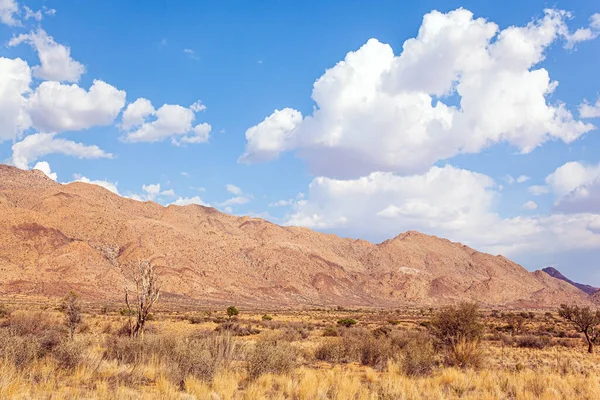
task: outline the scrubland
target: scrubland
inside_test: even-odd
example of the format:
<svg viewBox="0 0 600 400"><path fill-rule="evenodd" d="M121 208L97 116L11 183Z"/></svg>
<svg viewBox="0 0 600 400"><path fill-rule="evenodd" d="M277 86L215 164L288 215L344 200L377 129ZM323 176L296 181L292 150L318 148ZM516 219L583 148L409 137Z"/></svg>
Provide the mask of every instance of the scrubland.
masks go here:
<svg viewBox="0 0 600 400"><path fill-rule="evenodd" d="M600 356L588 353L583 339L554 312L513 310L477 310L478 320L474 331L459 340L446 340L435 321L447 310L421 309L371 310L319 309L298 311L240 310L239 315L229 319L224 310L179 310L176 305L155 309L142 337L130 338L127 334L128 314L118 305L83 304L83 316L72 341L58 304L12 302L7 299L0 309L0 398L41 399L156 399L553 399L600 399Z"/></svg>

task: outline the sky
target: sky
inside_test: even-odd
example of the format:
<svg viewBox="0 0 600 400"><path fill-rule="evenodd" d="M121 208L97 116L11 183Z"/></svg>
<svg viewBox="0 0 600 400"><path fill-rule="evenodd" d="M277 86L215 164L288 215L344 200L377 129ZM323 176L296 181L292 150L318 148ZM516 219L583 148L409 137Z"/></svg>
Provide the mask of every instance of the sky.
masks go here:
<svg viewBox="0 0 600 400"><path fill-rule="evenodd" d="M24 169L38 169L60 183L81 181L99 185L125 197L168 205L202 204L233 214L260 217L278 224L299 226L378 243L410 229L462 242L480 251L504 255L532 270L553 265L572 279L600 286L600 66L600 5L595 1L476 1L370 2L358 1L246 2L148 1L143 3L118 1L0 0L0 161Z"/></svg>

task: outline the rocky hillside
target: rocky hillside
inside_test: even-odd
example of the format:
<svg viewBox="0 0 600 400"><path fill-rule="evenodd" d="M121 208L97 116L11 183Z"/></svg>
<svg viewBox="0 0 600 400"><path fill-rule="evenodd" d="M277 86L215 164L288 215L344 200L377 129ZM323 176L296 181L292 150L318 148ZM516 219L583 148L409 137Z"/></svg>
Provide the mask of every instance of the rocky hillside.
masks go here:
<svg viewBox="0 0 600 400"><path fill-rule="evenodd" d="M589 302L588 296L577 288L542 272L531 273L504 257L481 253L461 244L415 232L407 232L379 244L344 238L296 227L282 227L260 219L228 215L211 208L194 205L164 207L152 202L140 202L118 196L98 186L83 183L57 184L38 171L25 171L0 164L0 295L15 294L59 296L72 289L93 300L120 299L131 274L132 263L140 257L151 258L158 267L166 298L199 303L232 303L249 306L398 306L408 304L438 305L468 299L491 305L551 306L564 302Z"/></svg>

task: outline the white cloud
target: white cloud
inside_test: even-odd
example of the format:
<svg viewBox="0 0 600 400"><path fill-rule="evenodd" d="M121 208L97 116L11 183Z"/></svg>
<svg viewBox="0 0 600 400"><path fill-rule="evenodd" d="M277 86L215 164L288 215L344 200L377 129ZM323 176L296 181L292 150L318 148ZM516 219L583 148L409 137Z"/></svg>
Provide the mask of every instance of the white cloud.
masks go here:
<svg viewBox="0 0 600 400"><path fill-rule="evenodd" d="M155 110L151 103L148 99L143 98L139 98L134 102L129 104L123 113L122 118L121 128L124 130L128 130L132 127L142 125L147 117L155 113Z"/></svg>
<svg viewBox="0 0 600 400"><path fill-rule="evenodd" d="M580 105L579 108L579 113L581 118L596 118L600 117L600 97L596 102L595 104L590 104L585 102Z"/></svg>
<svg viewBox="0 0 600 400"><path fill-rule="evenodd" d="M129 142L158 142L171 137L173 145L203 143L208 141L211 128L210 124L204 123L193 126L192 124L195 118L195 113L191 108L187 108L177 105L170 105L166 104L155 110L150 101L141 97L128 105L123 114L121 128L126 131L124 139Z"/></svg>
<svg viewBox="0 0 600 400"><path fill-rule="evenodd" d="M600 30L600 13L594 13L590 18L590 27L597 30Z"/></svg>
<svg viewBox="0 0 600 400"><path fill-rule="evenodd" d="M15 140L20 138L23 131L29 128L31 122L25 108L27 101L26 95L30 92L31 74L30 69L26 62L20 59L11 59L0 57L0 143L6 140Z"/></svg>
<svg viewBox="0 0 600 400"><path fill-rule="evenodd" d="M181 206L187 206L185 205L195 204L203 206L210 207L210 204L206 203L198 196L194 196L192 197L180 197L176 200L170 204Z"/></svg>
<svg viewBox="0 0 600 400"><path fill-rule="evenodd" d="M206 106L199 100L198 100L190 106L190 109L195 112L205 111L206 110Z"/></svg>
<svg viewBox="0 0 600 400"><path fill-rule="evenodd" d="M0 0L0 22L6 25L11 26L20 26L21 22L16 18L19 10L18 7L18 3L14 0Z"/></svg>
<svg viewBox="0 0 600 400"><path fill-rule="evenodd" d="M104 180L92 180L84 176L81 176L76 174L75 176L75 180L71 182L81 182L96 185L104 188L118 195L120 195L117 187L118 183L116 182L112 182Z"/></svg>
<svg viewBox="0 0 600 400"><path fill-rule="evenodd" d="M294 200L293 199L289 199L287 200L279 200L275 202L270 203L268 206L271 207L280 207L289 206L293 204Z"/></svg>
<svg viewBox="0 0 600 400"><path fill-rule="evenodd" d="M133 194L128 197L138 201L155 201L156 198L172 197L176 195L175 191L173 189L161 190L161 185L158 183L154 184L142 184L142 194Z"/></svg>
<svg viewBox="0 0 600 400"><path fill-rule="evenodd" d="M528 188L528 191L535 196L540 196L549 193L549 189L547 186L541 185L533 185Z"/></svg>
<svg viewBox="0 0 600 400"><path fill-rule="evenodd" d="M536 210L538 206L536 202L529 200L531 201L528 201L522 205L522 208L526 210Z"/></svg>
<svg viewBox="0 0 600 400"><path fill-rule="evenodd" d="M75 84L67 85L52 81L42 82L28 99L27 110L31 118L33 127L43 132L77 131L97 126L111 125L125 104L126 93L100 80L94 80L89 92Z"/></svg>
<svg viewBox="0 0 600 400"><path fill-rule="evenodd" d="M236 196L219 203L219 206L223 207L235 205L242 205L247 203L251 201L251 198L248 196Z"/></svg>
<svg viewBox="0 0 600 400"><path fill-rule="evenodd" d="M598 216L584 213L569 215L562 214L525 217L503 218L493 210L500 193L494 181L485 175L449 166L431 168L423 175L398 176L392 173L376 172L366 177L353 180L340 180L322 177L315 178L310 185L307 198L297 202L287 220L287 225L298 225L335 232L344 236L385 239L392 237L403 231L415 229L423 232L451 238L481 250L510 256L532 252L543 252L550 248L554 251L569 249L587 249L600 248L600 234L591 231L588 226Z"/></svg>
<svg viewBox="0 0 600 400"><path fill-rule="evenodd" d="M186 48L182 51L191 58L197 60L200 58L197 56L195 51L191 49L187 48Z"/></svg>
<svg viewBox="0 0 600 400"><path fill-rule="evenodd" d="M24 20L33 19L39 22L43 19L43 15L42 10L35 11L35 12L30 8L26 6L22 6L25 12Z"/></svg>
<svg viewBox="0 0 600 400"><path fill-rule="evenodd" d="M41 65L33 67L34 76L47 80L58 81L77 82L82 74L85 72L85 67L80 63L71 58L69 47L56 43L53 38L40 28L27 34L22 34L11 39L8 44L10 46L15 46L24 42L32 46L37 51Z"/></svg>
<svg viewBox="0 0 600 400"><path fill-rule="evenodd" d="M285 200L279 200L271 203L267 206L272 207L282 207L291 206L302 200L304 197L304 193L301 192L296 195L296 198L292 198Z"/></svg>
<svg viewBox="0 0 600 400"><path fill-rule="evenodd" d="M586 165L579 162L568 162L558 168L546 178L556 198L554 205L557 211L569 213L580 213L585 212L600 213L600 164L596 165Z"/></svg>
<svg viewBox="0 0 600 400"><path fill-rule="evenodd" d="M559 139L569 144L594 127L576 120L562 103L549 104L547 97L556 87L545 68L534 68L543 59L546 48L559 38L567 39L566 12L546 10L544 17L521 27L509 27L500 31L497 25L481 18L475 19L469 10L459 9L445 14L435 11L425 15L417 37L406 41L399 56L395 56L391 47L373 39L330 69L314 83L312 97L317 105L312 114L303 118L299 111L289 109L277 110L264 121L246 131L247 148L240 162L258 162L276 158L283 151L294 151L308 162L310 168L315 174L340 177L356 177L376 171L391 171L403 173L423 172L436 162L463 153L476 153L496 143L507 142L526 154L546 141ZM447 95L456 95L460 101L460 106L444 104Z"/></svg>
<svg viewBox="0 0 600 400"><path fill-rule="evenodd" d="M227 184L226 186L226 190L230 193L234 194L235 195L240 195L244 192L240 188L232 184Z"/></svg>
<svg viewBox="0 0 600 400"><path fill-rule="evenodd" d="M112 158L112 154L105 152L97 146L93 145L87 145L60 138L55 137L56 135L52 133L37 133L25 137L22 141L15 143L12 147L12 161L15 166L22 169L28 169L30 163L48 154L62 154L82 159Z"/></svg>
<svg viewBox="0 0 600 400"><path fill-rule="evenodd" d="M57 180L57 174L52 172L49 163L44 161L40 161L42 162L37 162L33 168L35 170L39 170L43 172L46 176L55 181Z"/></svg>
<svg viewBox="0 0 600 400"><path fill-rule="evenodd" d="M552 191L558 198L566 195L577 188L598 178L600 178L600 165L594 166L587 166L577 162L568 162L558 168L545 179Z"/></svg>
<svg viewBox="0 0 600 400"><path fill-rule="evenodd" d="M523 183L531 179L530 178L530 177L525 175L521 175L516 179L517 183Z"/></svg>

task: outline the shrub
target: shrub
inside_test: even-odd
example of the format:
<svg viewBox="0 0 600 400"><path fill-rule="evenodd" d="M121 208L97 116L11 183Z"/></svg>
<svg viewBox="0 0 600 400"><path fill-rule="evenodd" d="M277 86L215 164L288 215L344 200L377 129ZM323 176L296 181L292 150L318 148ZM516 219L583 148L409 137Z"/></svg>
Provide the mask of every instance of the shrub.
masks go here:
<svg viewBox="0 0 600 400"><path fill-rule="evenodd" d="M260 330L253 328L248 325L243 326L239 324L232 322L228 321L221 324L215 328L215 331L223 333L228 332L234 336L246 336L258 334L260 333Z"/></svg>
<svg viewBox="0 0 600 400"><path fill-rule="evenodd" d="M74 369L82 363L83 359L83 355L85 348L84 344L82 342L70 341L63 341L56 346L53 350L52 354L58 363L61 368L68 369Z"/></svg>
<svg viewBox="0 0 600 400"><path fill-rule="evenodd" d="M516 343L518 347L523 348L543 349L552 345L552 341L548 336L544 336L526 335L528 336L522 336L517 338Z"/></svg>
<svg viewBox="0 0 600 400"><path fill-rule="evenodd" d="M239 310L234 306L229 306L226 310L227 315L230 320L233 316L235 316L239 315Z"/></svg>
<svg viewBox="0 0 600 400"><path fill-rule="evenodd" d="M337 337L340 335L337 329L333 326L329 326L324 329L322 336L327 337Z"/></svg>
<svg viewBox="0 0 600 400"><path fill-rule="evenodd" d="M357 321L354 319L349 318L345 318L337 321L337 324L341 326L343 326L347 328L351 327L356 324L357 324Z"/></svg>
<svg viewBox="0 0 600 400"><path fill-rule="evenodd" d="M344 362L347 354L347 350L344 345L340 339L330 339L319 344L316 348L314 354L315 359L322 361L333 363L340 363Z"/></svg>
<svg viewBox="0 0 600 400"><path fill-rule="evenodd" d="M437 364L437 360L432 341L427 335L420 333L408 339L406 343L403 347L402 356L402 366L404 373L410 376L424 376L430 374Z"/></svg>
<svg viewBox="0 0 600 400"><path fill-rule="evenodd" d="M8 309L4 304L0 304L0 318L5 318L9 316L10 315L10 311Z"/></svg>
<svg viewBox="0 0 600 400"><path fill-rule="evenodd" d="M462 303L457 306L446 307L441 310L435 315L431 322L430 329L433 335L444 344L449 345L453 345L461 341L479 341L483 331L483 326L480 321L479 310L478 305L474 303Z"/></svg>
<svg viewBox="0 0 600 400"><path fill-rule="evenodd" d="M274 318L271 316L266 314L262 316L262 320L265 321L270 321Z"/></svg>
<svg viewBox="0 0 600 400"><path fill-rule="evenodd" d="M26 366L41 356L41 351L39 342L37 340L33 340L29 337L15 336L6 331L2 330L0 333L0 358L14 364L16 367L21 368Z"/></svg>
<svg viewBox="0 0 600 400"><path fill-rule="evenodd" d="M51 319L47 313L41 312L36 312L32 313L26 312L12 312L5 324L11 334L22 336L31 335L36 336L40 336L46 331L52 329L60 329L55 321Z"/></svg>
<svg viewBox="0 0 600 400"><path fill-rule="evenodd" d="M255 379L266 373L285 374L291 372L297 363L297 349L290 344L286 342L275 340L271 338L264 338L256 342L255 348L250 353L247 361L246 366L250 379Z"/></svg>

